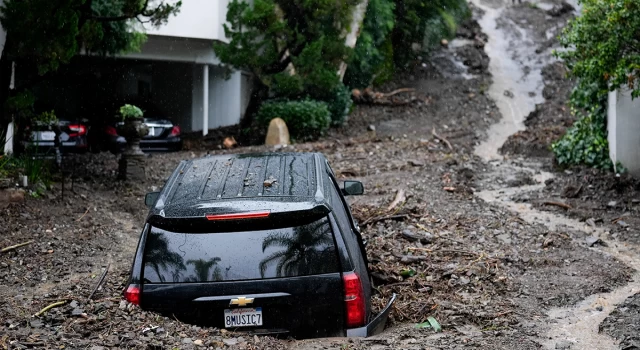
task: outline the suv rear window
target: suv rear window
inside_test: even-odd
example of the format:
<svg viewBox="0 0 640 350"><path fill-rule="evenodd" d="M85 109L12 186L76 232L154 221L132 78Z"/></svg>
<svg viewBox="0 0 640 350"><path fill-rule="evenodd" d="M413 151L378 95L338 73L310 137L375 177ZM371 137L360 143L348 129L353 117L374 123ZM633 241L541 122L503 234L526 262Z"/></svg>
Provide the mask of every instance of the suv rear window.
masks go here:
<svg viewBox="0 0 640 350"><path fill-rule="evenodd" d="M183 233L171 232L153 227L147 235L144 254L144 282L151 283L203 282L246 280L301 276L339 272L338 258L334 243L332 230L327 217L312 223L301 226L267 230L220 233Z"/></svg>

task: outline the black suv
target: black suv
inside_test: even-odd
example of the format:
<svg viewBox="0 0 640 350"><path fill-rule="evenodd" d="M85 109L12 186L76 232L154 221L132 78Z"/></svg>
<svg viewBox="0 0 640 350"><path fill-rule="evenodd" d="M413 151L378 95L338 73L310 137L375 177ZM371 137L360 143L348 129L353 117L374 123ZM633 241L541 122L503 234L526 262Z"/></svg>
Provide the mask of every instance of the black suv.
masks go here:
<svg viewBox="0 0 640 350"><path fill-rule="evenodd" d="M371 309L371 286L363 240L343 196L363 194L363 185L356 181L346 181L341 190L325 157L318 153L268 153L213 156L181 162L166 183L162 191L148 194L145 201L151 208L141 236L133 263L129 284L124 293L125 298L143 309L157 312L190 323L261 334L285 335L294 337L367 336L380 332L384 328L395 294L381 313L374 315Z"/></svg>

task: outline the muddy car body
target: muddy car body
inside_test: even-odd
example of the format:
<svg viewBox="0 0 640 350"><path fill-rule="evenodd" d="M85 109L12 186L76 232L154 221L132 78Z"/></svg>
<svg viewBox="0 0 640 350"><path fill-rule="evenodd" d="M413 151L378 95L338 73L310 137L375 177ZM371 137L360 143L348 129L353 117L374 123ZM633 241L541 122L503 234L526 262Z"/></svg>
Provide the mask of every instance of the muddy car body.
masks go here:
<svg viewBox="0 0 640 350"><path fill-rule="evenodd" d="M323 155L316 153L271 153L263 154L215 156L181 162L160 192L149 194L145 200L151 208L138 245L125 297L142 308L170 316L186 322L263 334L282 334L299 338L333 336L368 336L383 330L394 296L383 311L376 315L371 310L371 286L364 242L343 195L363 193L362 183L348 180L341 189Z"/></svg>

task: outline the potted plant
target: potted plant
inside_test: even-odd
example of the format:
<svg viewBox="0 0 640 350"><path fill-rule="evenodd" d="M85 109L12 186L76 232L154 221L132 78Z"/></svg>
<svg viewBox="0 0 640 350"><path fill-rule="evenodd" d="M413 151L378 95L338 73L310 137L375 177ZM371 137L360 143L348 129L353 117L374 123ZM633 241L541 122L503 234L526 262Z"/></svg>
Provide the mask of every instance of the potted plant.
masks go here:
<svg viewBox="0 0 640 350"><path fill-rule="evenodd" d="M144 124L143 111L137 106L129 104L125 104L118 110L123 121L123 125L120 129L119 133L127 140L127 146L125 151L121 156L119 164L119 178L125 180L144 180L145 176L144 171L144 154L140 148L140 140L149 133L148 127Z"/></svg>

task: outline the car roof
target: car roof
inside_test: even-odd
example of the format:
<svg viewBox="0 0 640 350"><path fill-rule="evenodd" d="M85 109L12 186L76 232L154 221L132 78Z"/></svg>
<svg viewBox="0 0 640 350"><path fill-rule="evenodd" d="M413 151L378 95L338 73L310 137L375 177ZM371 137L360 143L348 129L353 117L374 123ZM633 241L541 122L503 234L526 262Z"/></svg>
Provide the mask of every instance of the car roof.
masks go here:
<svg viewBox="0 0 640 350"><path fill-rule="evenodd" d="M279 213L305 212L318 214L327 212L331 209L326 200L324 187L328 184L326 164L326 158L320 153L278 153L233 154L209 156L201 158L182 161L166 183L150 215L156 217L156 223L173 219L201 218L207 215L245 212L268 209L272 214Z"/></svg>

